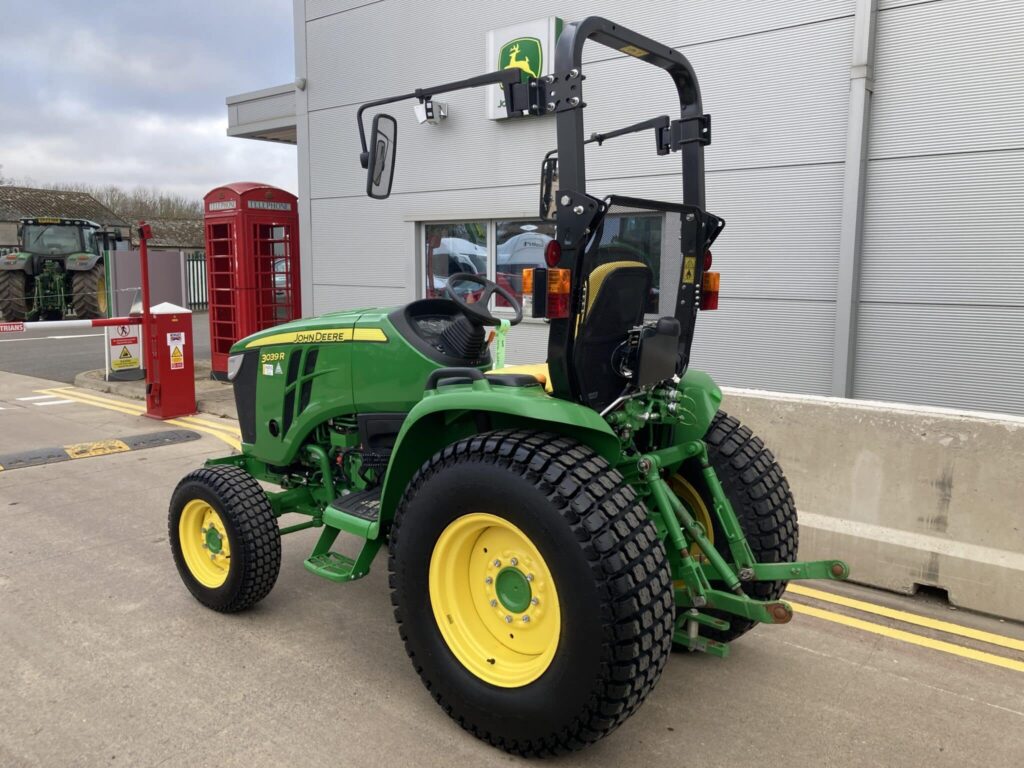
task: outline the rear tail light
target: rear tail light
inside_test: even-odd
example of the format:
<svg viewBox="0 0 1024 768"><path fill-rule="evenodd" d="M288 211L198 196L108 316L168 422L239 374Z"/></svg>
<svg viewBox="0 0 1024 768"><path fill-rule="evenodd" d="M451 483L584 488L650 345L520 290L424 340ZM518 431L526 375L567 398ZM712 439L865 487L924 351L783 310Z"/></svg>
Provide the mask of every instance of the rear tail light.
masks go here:
<svg viewBox="0 0 1024 768"><path fill-rule="evenodd" d="M553 239L547 243L545 250L545 262L549 268L553 268L557 266L561 258L561 248L560 244L557 240Z"/></svg>
<svg viewBox="0 0 1024 768"><path fill-rule="evenodd" d="M560 319L569 317L569 298L571 290L570 269L561 269L530 268L523 271L523 310L526 317L546 317L550 319Z"/></svg>
<svg viewBox="0 0 1024 768"><path fill-rule="evenodd" d="M705 272L703 277L700 306L701 311L717 310L718 306L720 279L720 273L716 272ZM710 260L710 251L705 256L706 262Z"/></svg>

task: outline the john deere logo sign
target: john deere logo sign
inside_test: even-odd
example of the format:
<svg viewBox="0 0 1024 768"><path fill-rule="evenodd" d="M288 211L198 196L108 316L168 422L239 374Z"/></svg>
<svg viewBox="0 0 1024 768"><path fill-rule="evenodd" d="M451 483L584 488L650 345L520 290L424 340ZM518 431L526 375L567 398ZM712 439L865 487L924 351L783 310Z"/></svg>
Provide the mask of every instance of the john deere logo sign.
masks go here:
<svg viewBox="0 0 1024 768"><path fill-rule="evenodd" d="M555 16L521 23L489 31L487 35L487 52L486 65L488 72L496 68L500 70L519 69L523 77L540 77L548 73L552 65L555 44L563 23ZM500 86L486 88L488 117L492 119L501 119L507 116L502 90Z"/></svg>
<svg viewBox="0 0 1024 768"><path fill-rule="evenodd" d="M498 69L520 69L527 75L535 78L540 76L543 64L543 55L541 39L532 37L520 37L505 44L500 49L498 65Z"/></svg>

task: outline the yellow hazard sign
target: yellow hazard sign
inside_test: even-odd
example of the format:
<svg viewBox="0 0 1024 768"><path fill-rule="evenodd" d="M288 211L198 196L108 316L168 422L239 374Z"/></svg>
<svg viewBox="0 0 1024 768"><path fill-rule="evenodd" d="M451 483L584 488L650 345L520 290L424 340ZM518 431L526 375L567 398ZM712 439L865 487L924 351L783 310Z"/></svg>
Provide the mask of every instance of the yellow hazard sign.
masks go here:
<svg viewBox="0 0 1024 768"><path fill-rule="evenodd" d="M111 360L111 369L117 371L131 369L137 369L141 366L138 358L131 347L127 346L122 346L120 352L117 357Z"/></svg>
<svg viewBox="0 0 1024 768"><path fill-rule="evenodd" d="M184 361L182 349L180 346L174 345L172 349L170 357L171 361L171 365L170 366L172 370L184 368Z"/></svg>

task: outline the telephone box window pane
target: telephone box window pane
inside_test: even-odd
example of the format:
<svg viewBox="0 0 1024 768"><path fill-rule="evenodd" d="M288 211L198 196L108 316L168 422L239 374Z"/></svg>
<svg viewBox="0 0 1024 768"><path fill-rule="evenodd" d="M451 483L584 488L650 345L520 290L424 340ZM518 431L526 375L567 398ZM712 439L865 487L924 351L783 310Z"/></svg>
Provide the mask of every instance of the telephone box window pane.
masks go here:
<svg viewBox="0 0 1024 768"><path fill-rule="evenodd" d="M522 275L524 270L530 268L545 267L544 253L547 245L555 236L555 222L539 220L496 221L496 282L508 290L521 302L522 298ZM509 303L500 296L495 295L496 307L509 307Z"/></svg>
<svg viewBox="0 0 1024 768"><path fill-rule="evenodd" d="M485 221L474 222L429 224L424 224L424 273L425 279L424 296L428 298L443 297L449 275L462 272L487 276L487 226ZM458 286L458 291L468 294L473 292L473 283L463 283Z"/></svg>

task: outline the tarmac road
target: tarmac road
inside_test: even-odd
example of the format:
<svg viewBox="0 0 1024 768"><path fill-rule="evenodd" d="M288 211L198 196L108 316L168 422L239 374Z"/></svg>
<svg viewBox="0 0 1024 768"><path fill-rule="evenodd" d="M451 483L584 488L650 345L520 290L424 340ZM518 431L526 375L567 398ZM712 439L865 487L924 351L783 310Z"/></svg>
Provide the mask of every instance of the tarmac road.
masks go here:
<svg viewBox="0 0 1024 768"><path fill-rule="evenodd" d="M29 330L24 333L0 333L0 371L14 373L73 384L76 375L84 371L104 368L104 341L102 329L54 330L31 330L32 323L27 323ZM210 358L208 313L202 312L193 314L193 335L195 346L193 353L196 360Z"/></svg>
<svg viewBox="0 0 1024 768"><path fill-rule="evenodd" d="M382 557L366 579L344 585L323 581L302 568L318 532L309 530L284 537L282 573L272 594L251 611L230 617L211 612L192 599L178 578L167 543L166 505L177 480L208 457L230 451L233 423L206 417L185 423L203 438L180 444L0 472L0 766L246 766L318 765L447 767L526 764L473 739L446 716L416 678L393 623ZM1019 768L1024 754L1024 626L851 585L814 583L790 589L797 616L790 625L758 628L734 645L729 659L677 653L644 707L614 734L587 750L552 762L561 766L975 766ZM0 453L178 428L141 417L141 404L32 378L0 372Z"/></svg>

